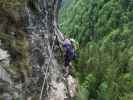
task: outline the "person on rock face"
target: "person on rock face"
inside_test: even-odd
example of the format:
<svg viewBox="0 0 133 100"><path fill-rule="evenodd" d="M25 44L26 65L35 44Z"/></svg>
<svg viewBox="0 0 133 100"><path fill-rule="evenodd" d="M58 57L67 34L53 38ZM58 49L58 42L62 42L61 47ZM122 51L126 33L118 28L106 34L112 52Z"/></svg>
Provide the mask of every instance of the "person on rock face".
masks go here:
<svg viewBox="0 0 133 100"><path fill-rule="evenodd" d="M66 76L69 74L69 69L71 60L74 60L77 56L77 54L75 50L75 46L73 45L74 43L73 42L75 41L71 41L75 39L73 39L65 38L64 43L63 41L63 45L65 52L64 60L64 64L66 71L65 77Z"/></svg>

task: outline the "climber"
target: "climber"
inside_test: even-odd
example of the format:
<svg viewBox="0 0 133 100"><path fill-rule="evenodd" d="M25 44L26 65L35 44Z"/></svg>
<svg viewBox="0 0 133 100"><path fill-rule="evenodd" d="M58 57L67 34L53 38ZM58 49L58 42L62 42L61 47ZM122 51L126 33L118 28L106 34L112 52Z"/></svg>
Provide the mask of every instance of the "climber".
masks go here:
<svg viewBox="0 0 133 100"><path fill-rule="evenodd" d="M76 43L74 39L70 39L66 38L63 43L63 45L65 52L64 64L66 71L64 76L67 76L69 73L69 69L71 60L73 60L77 58L77 55L76 50L77 46L74 44Z"/></svg>

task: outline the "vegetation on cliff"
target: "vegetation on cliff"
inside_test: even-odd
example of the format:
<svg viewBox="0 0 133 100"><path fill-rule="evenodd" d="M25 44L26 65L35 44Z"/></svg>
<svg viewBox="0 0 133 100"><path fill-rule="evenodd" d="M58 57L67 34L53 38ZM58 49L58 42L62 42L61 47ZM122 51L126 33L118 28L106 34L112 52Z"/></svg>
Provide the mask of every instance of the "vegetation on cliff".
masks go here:
<svg viewBox="0 0 133 100"><path fill-rule="evenodd" d="M12 8L16 9L22 7L25 1L26 0L1 0L0 3L0 8L5 8L3 9L8 8Z"/></svg>
<svg viewBox="0 0 133 100"><path fill-rule="evenodd" d="M1 0L0 3L0 22L1 20L0 27L0 39L2 43L2 48L8 50L8 52L10 55L11 63L10 61L10 66L9 68L14 71L10 71L15 73L11 73L11 74L15 74L15 76L19 81L23 81L24 83L25 78L26 78L30 71L29 59L28 50L28 42L26 34L23 30L22 28L23 26L22 17L18 11L19 10L20 10L23 5L25 0ZM13 76L14 78L14 75Z"/></svg>

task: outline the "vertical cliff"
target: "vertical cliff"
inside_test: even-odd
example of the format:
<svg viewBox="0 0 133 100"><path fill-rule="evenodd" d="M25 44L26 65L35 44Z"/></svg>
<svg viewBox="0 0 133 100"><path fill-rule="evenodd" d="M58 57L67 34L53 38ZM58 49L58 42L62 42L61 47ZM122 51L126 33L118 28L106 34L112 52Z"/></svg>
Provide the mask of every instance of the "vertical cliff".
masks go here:
<svg viewBox="0 0 133 100"><path fill-rule="evenodd" d="M29 0L22 2L21 0L19 1L14 0L9 2L0 2L1 7L0 8L0 21L1 19L0 28L0 39L2 44L0 47L0 92L0 98L6 100L18 99L23 100L66 100L66 99L70 100L70 96L68 91L69 85L67 84L69 80L73 80L72 77L69 77L68 80L63 77L63 55L62 46L61 42L62 42L64 38L63 34L59 31L58 26L58 17L59 9L61 5L61 0ZM68 83L71 85L71 82Z"/></svg>
<svg viewBox="0 0 133 100"><path fill-rule="evenodd" d="M63 79L62 71L63 65L63 60L61 64L57 59L57 58L61 58L62 59L60 56L62 52L61 52L58 54L57 54L60 49L59 42L58 44L59 40L63 40L63 36L59 30L58 29L58 14L61 2L61 0L40 0L32 1L34 0L29 0L25 9L26 9L27 14L28 18L27 20L28 22L26 29L29 35L30 51L30 55L31 63L33 71L32 75L32 79L34 79L35 85L36 87L31 94L31 96L39 96L36 98L39 98L41 100L65 100L63 99L67 98L67 89L65 83L65 82Z"/></svg>

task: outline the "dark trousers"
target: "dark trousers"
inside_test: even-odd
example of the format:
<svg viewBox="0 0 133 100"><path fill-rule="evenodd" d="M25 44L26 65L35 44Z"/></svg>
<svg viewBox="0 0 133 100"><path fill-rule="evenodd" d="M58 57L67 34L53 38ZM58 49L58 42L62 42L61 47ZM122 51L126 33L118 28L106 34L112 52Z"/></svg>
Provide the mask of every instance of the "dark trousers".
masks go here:
<svg viewBox="0 0 133 100"><path fill-rule="evenodd" d="M69 64L71 60L71 59L66 53L64 61L64 66L66 66L64 67L69 66Z"/></svg>

